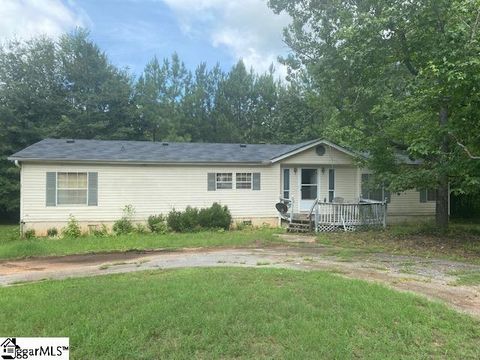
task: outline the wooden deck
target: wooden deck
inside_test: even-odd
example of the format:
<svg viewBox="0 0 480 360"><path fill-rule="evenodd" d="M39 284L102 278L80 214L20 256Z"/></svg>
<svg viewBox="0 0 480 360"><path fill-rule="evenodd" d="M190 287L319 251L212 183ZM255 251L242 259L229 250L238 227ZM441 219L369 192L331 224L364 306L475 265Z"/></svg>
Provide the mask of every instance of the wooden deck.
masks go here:
<svg viewBox="0 0 480 360"><path fill-rule="evenodd" d="M329 203L315 202L309 214L314 224L315 231L333 231L337 230L352 231L361 226L386 226L386 216L387 206L385 202L367 201L363 201L358 203Z"/></svg>

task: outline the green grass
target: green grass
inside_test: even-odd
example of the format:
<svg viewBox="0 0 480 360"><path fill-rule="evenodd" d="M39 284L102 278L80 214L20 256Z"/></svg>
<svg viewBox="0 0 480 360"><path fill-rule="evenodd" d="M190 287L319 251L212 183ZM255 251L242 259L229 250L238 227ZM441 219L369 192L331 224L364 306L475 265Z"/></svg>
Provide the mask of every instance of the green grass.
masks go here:
<svg viewBox="0 0 480 360"><path fill-rule="evenodd" d="M73 359L149 359L170 358L181 359L286 358L294 359L397 358L451 358L466 359L479 357L480 322L438 304L411 294L396 292L379 285L347 279L325 272L299 272L290 270L210 268L143 272L87 278L26 284L0 289L0 307L5 315L0 326L1 334L20 336L69 336Z"/></svg>
<svg viewBox="0 0 480 360"><path fill-rule="evenodd" d="M351 259L368 256L369 253L382 252L403 255L413 255L427 257L445 258L476 263L480 263L480 224L469 224L452 222L447 233L439 233L432 224L405 224L390 226L383 230L358 231L354 232L322 233L317 236L318 243L331 247L332 255L336 252L347 259Z"/></svg>
<svg viewBox="0 0 480 360"><path fill-rule="evenodd" d="M20 230L18 225L8 225L0 224L0 244L1 244L17 240L19 239Z"/></svg>
<svg viewBox="0 0 480 360"><path fill-rule="evenodd" d="M462 270L458 271L453 271L448 274L453 275L457 277L456 281L452 284L455 285L469 285L467 286L476 285L480 285L480 271L476 270Z"/></svg>
<svg viewBox="0 0 480 360"><path fill-rule="evenodd" d="M480 285L480 272L474 272L467 274L459 275L458 279L455 284L462 285Z"/></svg>
<svg viewBox="0 0 480 360"><path fill-rule="evenodd" d="M260 228L260 229L225 232L211 231L179 234L173 233L162 235L150 234L135 234L103 237L85 236L78 238L62 238L58 239L38 238L27 240L18 238L18 233L14 236L14 227L8 226L0 226L0 259L8 259L43 256L77 254L121 251L159 249L172 249L190 247L244 246L248 246L254 244L258 245L282 241L273 234L282 231L278 229Z"/></svg>

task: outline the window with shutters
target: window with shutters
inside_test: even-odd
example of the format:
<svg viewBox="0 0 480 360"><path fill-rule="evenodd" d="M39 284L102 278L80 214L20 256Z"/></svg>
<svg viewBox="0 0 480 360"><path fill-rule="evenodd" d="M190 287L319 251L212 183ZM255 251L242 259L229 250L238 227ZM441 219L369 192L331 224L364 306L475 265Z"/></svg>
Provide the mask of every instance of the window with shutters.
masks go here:
<svg viewBox="0 0 480 360"><path fill-rule="evenodd" d="M88 187L87 172L57 172L57 205L87 205L88 193Z"/></svg>
<svg viewBox="0 0 480 360"><path fill-rule="evenodd" d="M232 173L216 173L216 189L232 189L232 182L233 184L232 177L233 179Z"/></svg>
<svg viewBox="0 0 480 360"><path fill-rule="evenodd" d="M236 173L236 189L252 189L252 173Z"/></svg>

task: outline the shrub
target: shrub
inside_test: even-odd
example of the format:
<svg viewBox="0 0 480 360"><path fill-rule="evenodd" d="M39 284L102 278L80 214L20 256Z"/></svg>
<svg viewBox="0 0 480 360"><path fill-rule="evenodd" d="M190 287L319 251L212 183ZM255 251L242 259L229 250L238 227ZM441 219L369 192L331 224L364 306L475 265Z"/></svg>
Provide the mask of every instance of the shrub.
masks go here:
<svg viewBox="0 0 480 360"><path fill-rule="evenodd" d="M232 219L230 212L227 206L222 206L218 203L214 203L210 208L205 208L200 210L199 215L199 223L202 228L209 229L220 229L229 230Z"/></svg>
<svg viewBox="0 0 480 360"><path fill-rule="evenodd" d="M112 228L113 232L118 235L123 234L128 234L133 232L134 230L134 226L131 221L127 219L122 217L122 218L114 222L114 224Z"/></svg>
<svg viewBox="0 0 480 360"><path fill-rule="evenodd" d="M181 221L181 217L182 213L174 209L172 210L171 210L167 216L167 224L170 229L176 232L180 232L182 228Z"/></svg>
<svg viewBox="0 0 480 360"><path fill-rule="evenodd" d="M144 234L148 232L148 229L146 225L142 223L137 223L135 227L135 231L140 234Z"/></svg>
<svg viewBox="0 0 480 360"><path fill-rule="evenodd" d="M99 227L101 228L95 227L95 228L91 230L92 235L96 237L105 237L109 235L109 232L107 226L104 224L103 224Z"/></svg>
<svg viewBox="0 0 480 360"><path fill-rule="evenodd" d="M210 208L206 208L199 210L197 208L187 207L184 212L175 211L175 209L170 212L167 217L167 222L170 229L177 232L189 232L198 230L202 228L205 229L221 229L228 230L231 222L231 214L226 206L222 206L215 202Z"/></svg>
<svg viewBox="0 0 480 360"><path fill-rule="evenodd" d="M70 214L68 222L66 227L64 227L62 231L62 235L65 237L73 238L77 238L81 236L81 230L78 222L74 216Z"/></svg>
<svg viewBox="0 0 480 360"><path fill-rule="evenodd" d="M53 227L55 228L51 228L47 229L47 236L50 237L54 237L58 235L58 232L57 228Z"/></svg>
<svg viewBox="0 0 480 360"><path fill-rule="evenodd" d="M29 229L24 232L24 237L27 239L31 239L35 238L35 230L33 229Z"/></svg>
<svg viewBox="0 0 480 360"><path fill-rule="evenodd" d="M192 208L189 205L181 215L181 219L182 231L185 232L190 232L198 230L200 228L199 221L199 212L197 208Z"/></svg>
<svg viewBox="0 0 480 360"><path fill-rule="evenodd" d="M160 215L153 215L149 216L147 223L149 228L151 232L161 234L165 234L167 231L167 226L165 217L163 215L159 214Z"/></svg>
<svg viewBox="0 0 480 360"><path fill-rule="evenodd" d="M177 211L174 209L168 214L167 219L167 223L170 229L176 232L189 232L197 230L199 228L198 215L198 209L190 207L187 207L184 212Z"/></svg>
<svg viewBox="0 0 480 360"><path fill-rule="evenodd" d="M235 223L235 229L241 231L248 229L252 229L253 227L251 221L239 221Z"/></svg>
<svg viewBox="0 0 480 360"><path fill-rule="evenodd" d="M135 228L132 221L135 211L134 207L131 205L126 205L123 210L123 214L122 218L116 221L115 222L112 229L116 235L125 234L126 234L134 232Z"/></svg>

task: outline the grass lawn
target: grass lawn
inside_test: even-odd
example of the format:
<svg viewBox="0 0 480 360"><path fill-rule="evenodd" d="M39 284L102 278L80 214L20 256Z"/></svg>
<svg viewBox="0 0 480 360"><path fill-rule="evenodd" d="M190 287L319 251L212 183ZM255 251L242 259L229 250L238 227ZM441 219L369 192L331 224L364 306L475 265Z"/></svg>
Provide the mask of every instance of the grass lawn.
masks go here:
<svg viewBox="0 0 480 360"><path fill-rule="evenodd" d="M0 259L8 259L41 256L76 254L103 252L156 249L163 248L173 249L177 248L194 247L239 246L258 245L282 241L274 235L282 230L276 229L262 228L258 229L226 232L210 231L183 234L175 233L160 235L150 233L100 237L90 236L85 236L78 238L52 238L18 239L18 226L0 225Z"/></svg>
<svg viewBox="0 0 480 360"><path fill-rule="evenodd" d="M461 271L454 271L449 274L457 276L457 279L453 285L480 285L480 271L476 270L465 270Z"/></svg>
<svg viewBox="0 0 480 360"><path fill-rule="evenodd" d="M362 231L356 232L320 233L317 238L319 244L335 247L330 254L342 257L349 258L368 253L385 252L394 254L415 255L427 257L445 258L476 263L480 263L480 224L468 224L451 222L448 232L443 234L437 232L434 226L430 224L417 225L413 224L405 224L390 226L383 230Z"/></svg>
<svg viewBox="0 0 480 360"><path fill-rule="evenodd" d="M396 292L379 285L347 279L325 272L306 272L272 269L252 269L209 268L144 272L20 285L0 289L0 307L4 316L0 326L2 334L20 336L69 336L72 358L76 359L241 358L289 358L293 359L320 358L456 358L460 359L479 358L480 322L442 306L411 294Z"/></svg>

